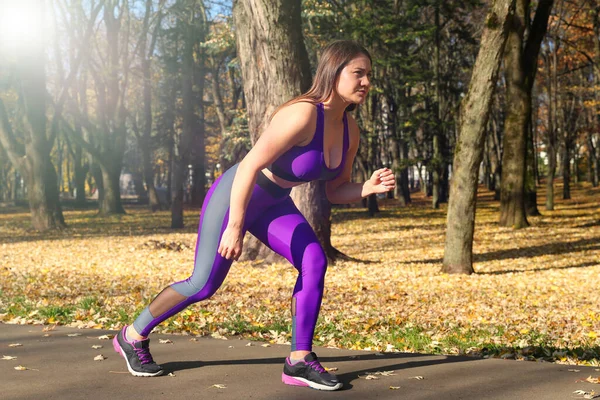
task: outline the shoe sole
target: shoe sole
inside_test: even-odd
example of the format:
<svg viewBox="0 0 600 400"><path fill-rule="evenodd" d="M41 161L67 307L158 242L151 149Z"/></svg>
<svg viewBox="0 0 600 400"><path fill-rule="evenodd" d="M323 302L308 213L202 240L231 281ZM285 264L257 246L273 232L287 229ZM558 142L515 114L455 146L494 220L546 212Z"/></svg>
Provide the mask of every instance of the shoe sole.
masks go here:
<svg viewBox="0 0 600 400"><path fill-rule="evenodd" d="M282 372L282 382L285 384L295 386L309 387L318 390L330 391L334 391L339 389L344 385L340 382L334 386L329 386L323 385L307 380L303 378L289 376Z"/></svg>
<svg viewBox="0 0 600 400"><path fill-rule="evenodd" d="M124 358L126 362L127 366L128 369L131 374L138 377L152 377L161 375L163 372L163 370L161 370L156 373L147 373L134 371L131 367L127 358L124 351L120 345L117 338L118 334L113 338L113 346L114 350Z"/></svg>

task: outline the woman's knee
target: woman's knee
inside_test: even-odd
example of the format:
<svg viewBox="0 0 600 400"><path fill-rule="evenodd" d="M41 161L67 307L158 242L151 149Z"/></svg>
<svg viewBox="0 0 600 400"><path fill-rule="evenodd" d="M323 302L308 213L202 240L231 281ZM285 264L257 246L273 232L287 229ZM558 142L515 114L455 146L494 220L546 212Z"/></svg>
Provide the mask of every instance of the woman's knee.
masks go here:
<svg viewBox="0 0 600 400"><path fill-rule="evenodd" d="M179 293L187 297L187 302L190 304L204 300L211 297L218 289L221 283L213 282L210 279L202 284L203 285L199 285L195 282L194 276L193 276L183 281L173 284L172 287L174 289Z"/></svg>
<svg viewBox="0 0 600 400"><path fill-rule="evenodd" d="M188 299L191 303L195 303L200 301L205 300L211 297L215 294L219 287L220 286L207 284L200 290L188 297Z"/></svg>
<svg viewBox="0 0 600 400"><path fill-rule="evenodd" d="M304 279L309 278L314 283L322 286L328 265L327 257L323 249L319 243L312 243L307 246L302 259L302 264L299 269L303 275Z"/></svg>

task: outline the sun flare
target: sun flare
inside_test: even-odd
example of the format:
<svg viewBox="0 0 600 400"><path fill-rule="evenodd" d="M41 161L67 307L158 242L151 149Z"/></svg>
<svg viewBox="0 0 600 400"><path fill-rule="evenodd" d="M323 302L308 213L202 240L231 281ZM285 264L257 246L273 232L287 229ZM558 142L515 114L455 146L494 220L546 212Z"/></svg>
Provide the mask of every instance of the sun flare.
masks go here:
<svg viewBox="0 0 600 400"><path fill-rule="evenodd" d="M2 0L0 3L0 53L7 51L11 52L16 50L21 51L38 44L43 40L43 24L42 13L43 1L21 0Z"/></svg>

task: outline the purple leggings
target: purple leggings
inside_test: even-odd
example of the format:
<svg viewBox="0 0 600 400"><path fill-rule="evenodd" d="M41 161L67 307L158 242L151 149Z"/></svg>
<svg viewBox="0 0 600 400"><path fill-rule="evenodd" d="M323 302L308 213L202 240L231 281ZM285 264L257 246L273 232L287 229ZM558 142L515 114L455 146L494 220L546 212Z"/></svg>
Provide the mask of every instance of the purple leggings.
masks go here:
<svg viewBox="0 0 600 400"><path fill-rule="evenodd" d="M313 230L294 204L289 195L291 189L283 189L260 173L247 208L243 232L248 231L274 251L289 260L299 272L293 292L296 307L292 307L292 350L312 350L312 341L322 299L324 286L324 279L327 267L327 258ZM195 257L194 271L190 277L185 280L172 284L157 296L149 307L145 308L134 323L136 331L146 337L156 325L185 309L189 305L211 297L222 284L233 262L224 258L217 252L221 237L228 223L230 195L232 183L237 169L237 165L224 173L213 185L206 196L201 213ZM170 287L180 296L163 295ZM160 310L160 315L152 315L151 310Z"/></svg>

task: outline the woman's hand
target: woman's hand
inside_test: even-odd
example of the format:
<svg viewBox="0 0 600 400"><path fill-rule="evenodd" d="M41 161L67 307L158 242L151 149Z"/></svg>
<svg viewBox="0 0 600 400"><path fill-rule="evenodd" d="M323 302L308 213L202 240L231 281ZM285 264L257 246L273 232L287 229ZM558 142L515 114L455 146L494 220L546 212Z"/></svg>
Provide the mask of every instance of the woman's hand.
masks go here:
<svg viewBox="0 0 600 400"><path fill-rule="evenodd" d="M395 177L392 171L388 168L382 168L374 172L368 182L371 188L373 194L384 193L394 189L395 187Z"/></svg>
<svg viewBox="0 0 600 400"><path fill-rule="evenodd" d="M238 260L242 252L242 248L243 240L242 230L238 228L227 226L221 238L218 250L219 254L226 259Z"/></svg>

